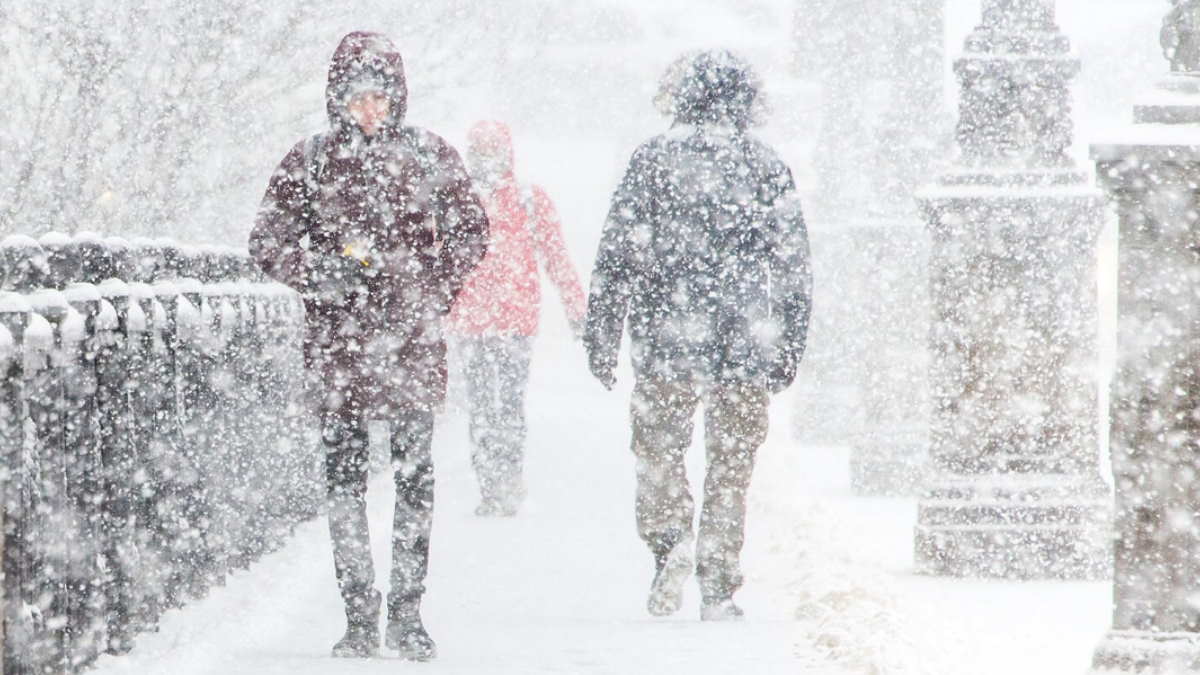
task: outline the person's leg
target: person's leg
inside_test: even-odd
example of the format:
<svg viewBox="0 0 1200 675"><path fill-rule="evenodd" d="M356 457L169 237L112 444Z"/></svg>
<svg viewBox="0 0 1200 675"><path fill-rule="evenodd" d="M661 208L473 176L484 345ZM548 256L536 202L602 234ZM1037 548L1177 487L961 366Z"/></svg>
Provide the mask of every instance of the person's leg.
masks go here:
<svg viewBox="0 0 1200 675"><path fill-rule="evenodd" d="M432 410L406 410L399 415L392 427L391 446L396 494L392 536L391 588L388 597L388 620L387 643L390 648L399 649L402 657L418 660L428 660L435 655L435 647L421 623L419 611L420 600L425 590L424 583L428 568L434 493L434 479L431 450L434 416Z"/></svg>
<svg viewBox="0 0 1200 675"><path fill-rule="evenodd" d="M633 429L632 446L637 462L636 514L639 534L649 547L655 559L656 573L647 608L652 614L663 615L677 611L681 600L682 584L690 573L692 562L691 546L694 505L686 475L685 457L692 435L694 414L698 399L690 383L643 376L636 382L631 408Z"/></svg>
<svg viewBox="0 0 1200 675"><path fill-rule="evenodd" d="M369 455L367 430L363 419L330 412L324 414L322 422L322 438L326 448L326 474L329 530L332 543L336 575L345 606L348 627L346 636L334 647L336 656L366 656L377 647L380 595L374 588L374 577L365 502Z"/></svg>
<svg viewBox="0 0 1200 675"><path fill-rule="evenodd" d="M732 595L743 584L739 560L744 541L747 495L757 450L767 436L769 395L765 388L755 383L733 383L715 387L705 401L705 424L707 468L697 547L697 571L704 603L702 619L736 618L742 613L732 602Z"/></svg>
<svg viewBox="0 0 1200 675"><path fill-rule="evenodd" d="M522 335L497 340L495 352L497 383L495 415L496 443L494 481L501 515L515 515L524 496L523 467L525 441L526 437L525 396L528 382L531 353L531 338Z"/></svg>
<svg viewBox="0 0 1200 675"><path fill-rule="evenodd" d="M496 491L498 462L496 436L496 362L492 338L471 338L464 341L463 363L468 395L469 429L472 448L471 458L481 492L482 502L478 511L481 515L493 511L497 502Z"/></svg>

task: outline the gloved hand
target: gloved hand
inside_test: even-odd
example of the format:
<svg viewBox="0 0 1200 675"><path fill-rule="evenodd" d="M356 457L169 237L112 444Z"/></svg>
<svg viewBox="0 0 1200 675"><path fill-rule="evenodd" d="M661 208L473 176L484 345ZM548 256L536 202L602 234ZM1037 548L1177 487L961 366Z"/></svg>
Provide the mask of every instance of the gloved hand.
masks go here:
<svg viewBox="0 0 1200 675"><path fill-rule="evenodd" d="M791 353L786 353L781 355L779 359L767 376L767 385L769 390L772 394L776 394L780 393L789 387L795 379L797 367L797 361Z"/></svg>
<svg viewBox="0 0 1200 675"><path fill-rule="evenodd" d="M616 383L616 379L613 372L614 368L614 364L608 359L601 356L589 353L589 368L591 372L607 390L611 391Z"/></svg>
<svg viewBox="0 0 1200 675"><path fill-rule="evenodd" d="M308 282L305 295L327 304L343 304L364 285L372 269L362 261L351 257L339 255L323 255L310 261L307 277Z"/></svg>

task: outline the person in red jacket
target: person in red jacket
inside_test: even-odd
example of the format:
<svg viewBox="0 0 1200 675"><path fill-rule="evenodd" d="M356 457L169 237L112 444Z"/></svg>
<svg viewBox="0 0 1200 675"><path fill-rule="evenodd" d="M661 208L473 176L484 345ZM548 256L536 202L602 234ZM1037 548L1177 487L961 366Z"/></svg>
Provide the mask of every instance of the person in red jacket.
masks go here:
<svg viewBox="0 0 1200 675"><path fill-rule="evenodd" d="M482 516L515 515L524 496L522 473L525 434L524 397L528 378L532 340L538 329L541 291L538 274L539 260L559 292L573 330L578 337L586 306L578 276L568 256L557 211L545 191L537 186L523 186L514 177L514 156L511 131L504 123L482 120L468 134L467 164L474 186L483 198L490 225L490 243L486 256L468 278L450 313L450 327L457 337L468 391L473 463L483 497L475 513Z"/></svg>

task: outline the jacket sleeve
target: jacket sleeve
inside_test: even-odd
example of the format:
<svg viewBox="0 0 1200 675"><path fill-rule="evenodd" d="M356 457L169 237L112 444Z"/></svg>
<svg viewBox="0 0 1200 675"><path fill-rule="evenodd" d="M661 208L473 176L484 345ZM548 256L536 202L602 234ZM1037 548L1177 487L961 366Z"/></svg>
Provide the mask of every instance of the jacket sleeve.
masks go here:
<svg viewBox="0 0 1200 675"><path fill-rule="evenodd" d="M784 360L783 367L793 374L805 351L808 328L812 309L812 291L813 281L806 225L800 203L790 171L785 166L775 180L781 189L773 204L777 229L770 262L772 297L772 314L781 321L781 354Z"/></svg>
<svg viewBox="0 0 1200 675"><path fill-rule="evenodd" d="M644 146L635 153L619 186L613 196L609 212L604 226L591 278L584 337L584 343L593 372L604 370L611 372L617 362L622 334L636 276L636 256L633 238L639 226L648 223L650 215L649 207L653 185L652 163Z"/></svg>
<svg viewBox="0 0 1200 675"><path fill-rule="evenodd" d="M302 240L307 231L310 220L310 194L305 182L304 142L300 142L288 152L270 178L266 192L258 210L248 243L249 253L267 276L302 292L307 282L306 253L302 246Z"/></svg>
<svg viewBox="0 0 1200 675"><path fill-rule="evenodd" d="M533 191L533 226L536 247L542 258L547 274L558 290L570 320L580 320L584 317L586 306L583 291L576 271L570 260L563 235L561 221L553 203L541 187L535 187Z"/></svg>
<svg viewBox="0 0 1200 675"><path fill-rule="evenodd" d="M489 222L482 202L474 189L459 155L449 144L443 141L439 153L439 182L437 197L441 216L438 220L438 264L444 313L449 311L471 272L482 260L488 248L489 234Z"/></svg>

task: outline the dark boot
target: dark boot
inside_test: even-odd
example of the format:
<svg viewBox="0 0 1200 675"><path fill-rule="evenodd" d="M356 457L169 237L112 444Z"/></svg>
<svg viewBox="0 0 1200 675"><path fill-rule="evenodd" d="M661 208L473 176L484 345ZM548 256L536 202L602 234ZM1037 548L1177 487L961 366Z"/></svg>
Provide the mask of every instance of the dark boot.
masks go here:
<svg viewBox="0 0 1200 675"><path fill-rule="evenodd" d="M379 649L380 637L378 618L381 602L381 593L372 589L369 594L359 602L348 603L346 608L347 620L346 634L333 646L332 655L339 658L368 658L374 656Z"/></svg>
<svg viewBox="0 0 1200 675"><path fill-rule="evenodd" d="M407 603L389 611L389 620L386 632L386 647L399 651L399 659L413 661L429 661L436 657L436 646L424 627L420 617L418 603Z"/></svg>

